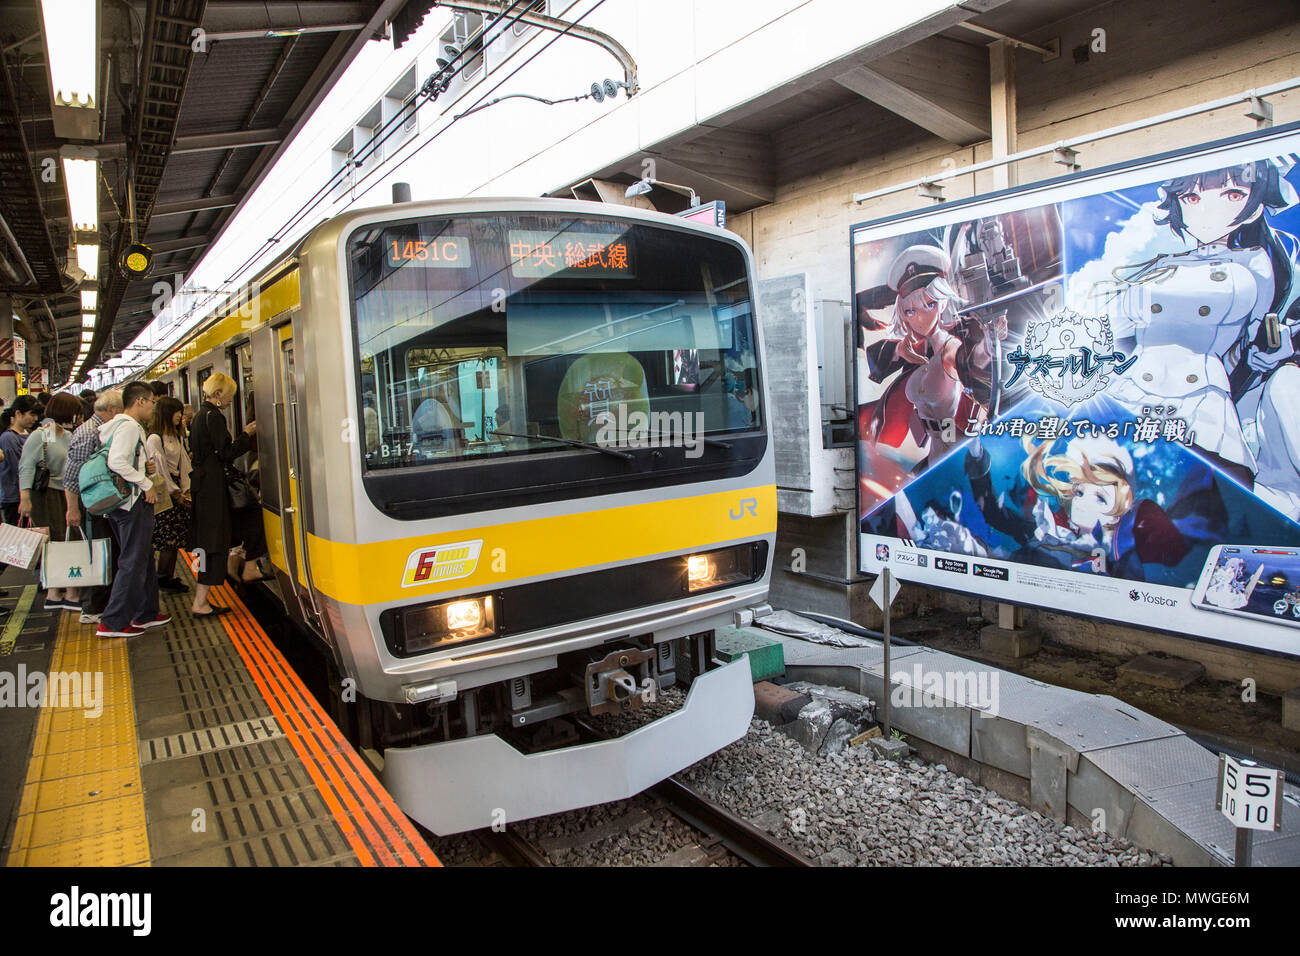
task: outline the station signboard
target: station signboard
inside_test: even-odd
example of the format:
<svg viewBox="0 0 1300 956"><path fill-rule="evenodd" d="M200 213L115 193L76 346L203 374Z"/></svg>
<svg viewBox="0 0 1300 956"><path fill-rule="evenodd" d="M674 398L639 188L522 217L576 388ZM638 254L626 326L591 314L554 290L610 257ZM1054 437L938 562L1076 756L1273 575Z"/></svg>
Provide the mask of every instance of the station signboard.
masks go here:
<svg viewBox="0 0 1300 956"><path fill-rule="evenodd" d="M905 581L1300 657L1300 309L1299 124L853 227L851 237L857 363L859 568L869 574L888 568Z"/></svg>

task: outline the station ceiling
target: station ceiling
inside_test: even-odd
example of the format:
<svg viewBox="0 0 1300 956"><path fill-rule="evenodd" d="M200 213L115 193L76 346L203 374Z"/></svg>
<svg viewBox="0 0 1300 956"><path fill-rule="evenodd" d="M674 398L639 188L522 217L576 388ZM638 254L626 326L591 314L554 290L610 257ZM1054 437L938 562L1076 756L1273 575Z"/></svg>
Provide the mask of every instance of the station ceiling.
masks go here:
<svg viewBox="0 0 1300 956"><path fill-rule="evenodd" d="M191 270L368 39L385 35L391 21L418 18L430 5L402 0L327 0L308 2L215 0L99 0L99 137L77 140L56 136L40 0L8 0L0 10L0 241L0 296L10 295L28 333L41 342L53 386L66 382L81 345L81 300L76 282L65 272L72 236L67 196L60 173L59 148L67 144L94 145L100 158L98 321L85 368L121 351L153 318L154 282ZM133 238L152 247L155 259L149 277L128 282L115 266L119 253ZM136 220L134 238L127 223L132 202Z"/></svg>

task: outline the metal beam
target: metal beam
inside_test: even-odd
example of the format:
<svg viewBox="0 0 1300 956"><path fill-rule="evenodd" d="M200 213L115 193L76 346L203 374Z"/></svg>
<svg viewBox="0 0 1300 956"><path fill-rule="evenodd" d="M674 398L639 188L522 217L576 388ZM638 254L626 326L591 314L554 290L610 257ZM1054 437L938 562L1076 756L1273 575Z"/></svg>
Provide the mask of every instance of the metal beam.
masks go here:
<svg viewBox="0 0 1300 956"><path fill-rule="evenodd" d="M326 33L349 32L364 29L365 23L348 23L344 24L331 24L316 26L299 26L231 31L208 33L206 37L208 41L217 41L259 39Z"/></svg>
<svg viewBox="0 0 1300 956"><path fill-rule="evenodd" d="M215 34L248 30L278 30L346 23L366 23L373 16L376 2L332 2L328 0L313 0L309 4L295 0L272 0L265 2L239 2L213 3L205 10L201 25L210 38Z"/></svg>
<svg viewBox="0 0 1300 956"><path fill-rule="evenodd" d="M173 154L277 145L285 138L278 128L260 128L256 129L245 129L229 132L191 135L177 137L169 151ZM112 141L93 145L102 160L114 158L125 154L126 146L125 141ZM53 155L57 151L46 151Z"/></svg>
<svg viewBox="0 0 1300 956"><path fill-rule="evenodd" d="M227 195L166 203L156 204L151 217L151 221L163 217L234 207L243 197L238 195ZM117 221L118 217L116 211L110 210L101 213L101 220L106 222Z"/></svg>
<svg viewBox="0 0 1300 956"><path fill-rule="evenodd" d="M193 135L177 138L171 151L174 154L275 145L281 142L283 136L277 128L241 129L231 132Z"/></svg>
<svg viewBox="0 0 1300 956"><path fill-rule="evenodd" d="M371 34L382 29L384 24L395 16L407 0L381 0L367 24L366 29L352 35L338 34L318 66L288 109L285 116L296 118L285 134L283 141L274 147L264 147L233 191L241 197L238 205L219 214L213 230L214 242L219 239L232 219L237 216L266 170L277 162L292 140L314 114L317 108L369 40Z"/></svg>
<svg viewBox="0 0 1300 956"><path fill-rule="evenodd" d="M198 248L209 245L214 238L209 235L201 236L184 236L150 243L151 248L156 256L186 250Z"/></svg>

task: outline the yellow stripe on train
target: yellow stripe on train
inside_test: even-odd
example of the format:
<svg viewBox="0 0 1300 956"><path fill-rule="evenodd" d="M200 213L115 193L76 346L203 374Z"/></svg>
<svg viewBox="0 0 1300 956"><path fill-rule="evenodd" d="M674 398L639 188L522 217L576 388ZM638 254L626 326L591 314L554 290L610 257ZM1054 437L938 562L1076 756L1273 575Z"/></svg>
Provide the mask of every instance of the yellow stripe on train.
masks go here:
<svg viewBox="0 0 1300 956"><path fill-rule="evenodd" d="M480 527L438 535L360 544L334 542L309 534L310 564L316 589L343 604L366 605L438 594L442 591L488 589L507 582L569 573L582 569L646 560L659 555L708 548L724 542L773 534L776 528L776 487L772 485ZM274 564L288 573L277 516L265 513Z"/></svg>

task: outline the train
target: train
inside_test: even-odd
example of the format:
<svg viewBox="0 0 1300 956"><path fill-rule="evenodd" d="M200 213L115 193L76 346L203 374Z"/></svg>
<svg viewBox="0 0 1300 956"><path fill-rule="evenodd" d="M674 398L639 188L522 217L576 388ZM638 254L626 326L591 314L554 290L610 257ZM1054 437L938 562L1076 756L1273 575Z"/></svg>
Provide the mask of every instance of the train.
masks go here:
<svg viewBox="0 0 1300 956"><path fill-rule="evenodd" d="M745 657L724 664L714 651L717 630L746 622L766 598L774 555L777 500L752 253L739 236L650 210L564 199L473 199L403 203L347 212L323 222L138 375L198 408L204 379L215 370L232 375L241 391L226 413L232 431L256 419L256 447L240 463L258 486L273 580L265 586L328 663L337 714L405 813L433 833L445 835L629 797L744 736L754 709L752 681ZM595 739L576 733L574 720L637 711L674 684L687 688L684 705L621 735Z"/></svg>

